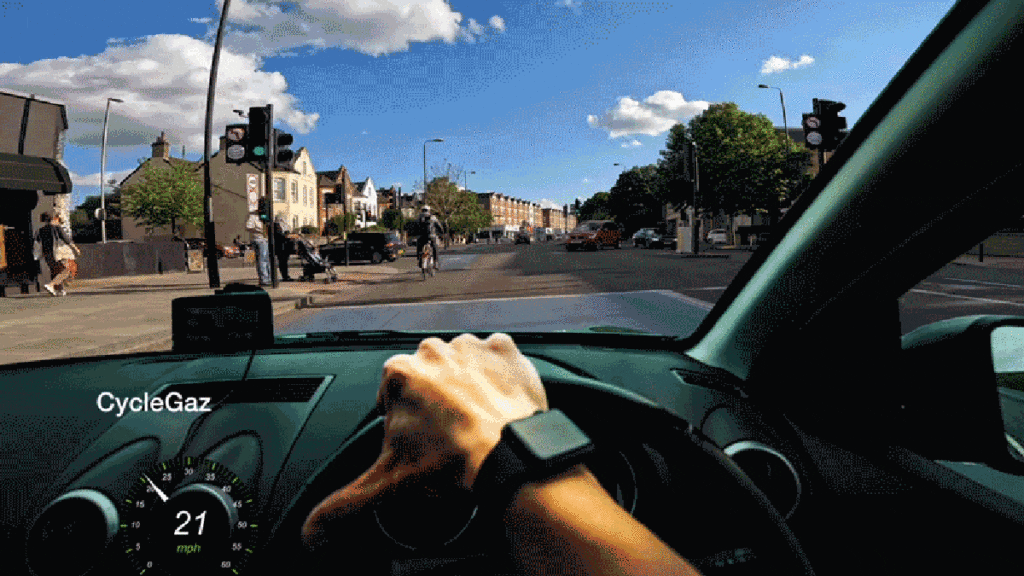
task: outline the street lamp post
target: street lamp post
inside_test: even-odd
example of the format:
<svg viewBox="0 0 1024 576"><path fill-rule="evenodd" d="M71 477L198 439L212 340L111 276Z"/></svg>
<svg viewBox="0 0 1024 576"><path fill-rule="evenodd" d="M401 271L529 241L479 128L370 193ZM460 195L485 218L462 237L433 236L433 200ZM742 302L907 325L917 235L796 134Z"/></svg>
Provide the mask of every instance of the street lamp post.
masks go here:
<svg viewBox="0 0 1024 576"><path fill-rule="evenodd" d="M104 184L107 135L107 129L110 107L111 102L123 103L123 100L110 97L107 100L103 128L101 158L100 187L101 211L101 240L104 245L106 242L106 228L105 224L106 220Z"/></svg>
<svg viewBox="0 0 1024 576"><path fill-rule="evenodd" d="M769 86L761 83L758 87L763 89L772 88L779 90L780 96L780 101L782 109L784 128L787 156L786 161L789 162L789 154L790 148L789 143L788 126L786 118L786 113L783 94L781 88ZM775 225L775 213L776 211L773 206L769 214L769 225ZM776 203L773 199L773 205Z"/></svg>

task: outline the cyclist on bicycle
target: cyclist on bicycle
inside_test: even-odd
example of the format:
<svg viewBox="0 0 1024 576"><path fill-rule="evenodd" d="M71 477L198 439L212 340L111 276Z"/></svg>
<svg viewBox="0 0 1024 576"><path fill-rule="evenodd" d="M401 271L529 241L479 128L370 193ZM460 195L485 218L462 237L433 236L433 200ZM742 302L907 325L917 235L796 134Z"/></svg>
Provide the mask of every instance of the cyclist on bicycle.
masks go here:
<svg viewBox="0 0 1024 576"><path fill-rule="evenodd" d="M423 246L429 242L433 251L434 259L434 268L439 271L437 241L438 236L434 231L443 232L441 225L436 216L432 215L429 205L423 205L418 221L417 255Z"/></svg>

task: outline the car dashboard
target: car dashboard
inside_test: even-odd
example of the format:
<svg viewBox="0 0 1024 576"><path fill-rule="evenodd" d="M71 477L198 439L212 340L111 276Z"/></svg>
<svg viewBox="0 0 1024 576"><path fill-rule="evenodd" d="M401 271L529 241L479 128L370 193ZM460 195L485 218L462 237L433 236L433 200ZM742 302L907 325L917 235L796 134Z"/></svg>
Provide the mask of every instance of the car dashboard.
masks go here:
<svg viewBox="0 0 1024 576"><path fill-rule="evenodd" d="M5 574L103 574L276 573L305 562L298 529L314 505L364 472L380 453L384 422L375 403L382 365L391 355L416 351L412 345L291 349L215 354L145 354L1 367L0 376L5 404L0 449L9 463L0 469L0 539L5 557L19 559ZM730 574L757 558L755 527L735 506L736 494L699 474L679 449L688 437L710 442L726 452L764 494L801 540L814 540L815 513L801 514L815 486L831 485L807 454L807 441L781 415L762 410L726 377L675 351L558 344L520 344L520 350L534 363L547 389L550 405L562 409L593 439L600 452L588 466L619 504L707 574ZM344 522L331 551L365 567L359 573L402 574L510 573L501 513L475 503L469 495L419 487L400 492ZM658 406L669 426L647 429L651 416L631 416L623 404Z"/></svg>

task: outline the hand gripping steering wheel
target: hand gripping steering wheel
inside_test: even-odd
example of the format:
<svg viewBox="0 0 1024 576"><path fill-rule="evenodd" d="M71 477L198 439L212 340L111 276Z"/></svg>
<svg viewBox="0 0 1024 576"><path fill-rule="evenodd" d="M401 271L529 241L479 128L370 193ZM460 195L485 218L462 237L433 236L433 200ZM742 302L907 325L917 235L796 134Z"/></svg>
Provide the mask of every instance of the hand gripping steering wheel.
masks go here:
<svg viewBox="0 0 1024 576"><path fill-rule="evenodd" d="M683 420L637 394L590 379L543 378L550 406L559 408L593 439L599 451L612 440L633 455L646 453L647 478L656 477L659 481L638 487L638 501L645 500L647 513L638 512L634 515L665 542L705 574L746 574L736 564L745 564L756 573L814 575L801 546L777 510L731 459ZM328 543L315 552L307 551L298 537L304 519L318 502L365 471L377 459L384 433L382 417L373 418L356 433L320 468L294 500L275 529L271 549L282 546L288 553L271 552L270 557L289 558L289 567L336 562L359 566L361 574L455 574L467 567L454 568L442 561L433 566L425 562L404 570L378 546L359 542L378 528L372 513L362 513L339 521ZM504 567L512 564L507 554L498 564ZM481 565L473 565L472 572L483 574ZM491 573L505 573L502 567Z"/></svg>

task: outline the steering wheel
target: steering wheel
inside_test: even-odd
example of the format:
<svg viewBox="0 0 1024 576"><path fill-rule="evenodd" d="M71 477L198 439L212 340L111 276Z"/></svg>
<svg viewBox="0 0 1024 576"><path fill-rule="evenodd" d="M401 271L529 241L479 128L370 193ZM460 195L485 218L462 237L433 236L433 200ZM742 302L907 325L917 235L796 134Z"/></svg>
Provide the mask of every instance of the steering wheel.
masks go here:
<svg viewBox="0 0 1024 576"><path fill-rule="evenodd" d="M814 575L813 571L798 541L768 499L728 457L688 423L637 394L590 379L543 378L550 406L564 411L593 440L599 451L613 442L631 450L631 454L648 454L647 468L660 478L660 486L637 494L648 501L648 509L658 512L635 516L654 533L707 576L719 572L734 574L738 564L747 564L759 573ZM276 527L269 549L285 548L269 555L288 559L289 570L295 570L297 560L307 559L310 567L327 562L344 562L359 566L362 574L396 574L390 558L375 557L381 548L357 543L377 526L371 511L340 520L322 551L313 554L305 549L298 536L305 518L320 501L364 472L377 459L384 433L382 417L371 418L314 475L293 501ZM425 568L399 570L409 574L455 574L440 563L436 570ZM480 516L498 516L480 506ZM510 557L504 557L501 566L512 566ZM477 565L470 572L485 574ZM353 551L367 556L353 559ZM353 543L346 553L345 543Z"/></svg>

